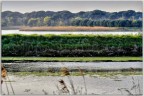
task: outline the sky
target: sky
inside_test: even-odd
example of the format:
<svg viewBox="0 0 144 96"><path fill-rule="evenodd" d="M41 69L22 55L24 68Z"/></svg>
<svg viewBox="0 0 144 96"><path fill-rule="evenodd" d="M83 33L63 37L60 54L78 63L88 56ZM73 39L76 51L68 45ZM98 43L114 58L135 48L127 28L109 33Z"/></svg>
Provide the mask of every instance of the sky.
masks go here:
<svg viewBox="0 0 144 96"><path fill-rule="evenodd" d="M23 13L35 11L56 11L54 12L60 11L67 10L72 12L75 13L82 11L87 11L98 10L96 9L109 12L114 12L130 10L134 10L138 12L138 11L142 12L142 1L3 1L2 4L2 11L12 11L16 12L15 11Z"/></svg>

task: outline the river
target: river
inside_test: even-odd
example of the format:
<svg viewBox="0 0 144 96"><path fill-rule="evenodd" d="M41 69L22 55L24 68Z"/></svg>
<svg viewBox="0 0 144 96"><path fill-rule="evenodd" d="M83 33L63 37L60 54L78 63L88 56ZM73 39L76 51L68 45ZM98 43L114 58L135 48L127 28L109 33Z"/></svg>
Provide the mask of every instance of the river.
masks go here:
<svg viewBox="0 0 144 96"><path fill-rule="evenodd" d="M113 32L99 31L91 32L93 31L87 32L89 31L85 31L81 32L83 31L79 32L78 31L76 32L77 31L73 32L59 31L26 31L12 30L2 30L2 35L9 34L24 34L28 35L35 34L41 35L48 34L57 34L55 35L64 34L86 34L84 35L89 34L97 34L101 35L106 34L121 35L134 34L132 35L138 34L142 34L142 32Z"/></svg>
<svg viewBox="0 0 144 96"><path fill-rule="evenodd" d="M31 62L27 63L3 63L4 65L7 69L7 70L12 71L46 71L49 69L47 68L52 68L56 71L57 71L61 68L66 67L71 70L74 70L79 68L80 67L81 69L90 70L114 70L129 69L129 68L140 69L142 68L142 62Z"/></svg>

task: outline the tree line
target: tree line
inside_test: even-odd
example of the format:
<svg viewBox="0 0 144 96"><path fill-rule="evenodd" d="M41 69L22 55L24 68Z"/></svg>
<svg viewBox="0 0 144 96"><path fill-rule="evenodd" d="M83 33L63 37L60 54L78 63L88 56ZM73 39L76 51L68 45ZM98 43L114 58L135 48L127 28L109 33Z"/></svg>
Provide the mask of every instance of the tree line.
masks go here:
<svg viewBox="0 0 144 96"><path fill-rule="evenodd" d="M2 27L7 26L100 26L117 27L141 27L142 25L142 12L136 12L132 10L116 12L109 12L98 10L92 10L94 11L90 11L84 12L83 11L76 13L72 13L68 11L60 11L56 12L50 11L41 11L26 13L15 12L7 11L2 12Z"/></svg>
<svg viewBox="0 0 144 96"><path fill-rule="evenodd" d="M113 27L142 27L142 21L138 20L108 20L94 21L90 19L91 20L87 19L83 19L85 20L80 19L78 20L73 20L71 24L73 26L98 26Z"/></svg>

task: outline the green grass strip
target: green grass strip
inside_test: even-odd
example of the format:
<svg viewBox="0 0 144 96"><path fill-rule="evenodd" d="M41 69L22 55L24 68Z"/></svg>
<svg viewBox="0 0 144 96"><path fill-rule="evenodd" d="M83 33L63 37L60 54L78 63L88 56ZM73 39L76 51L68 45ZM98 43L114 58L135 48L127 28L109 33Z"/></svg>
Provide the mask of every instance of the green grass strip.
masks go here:
<svg viewBox="0 0 144 96"><path fill-rule="evenodd" d="M102 77L107 77L121 75L125 76L136 75L142 75L142 72L132 72L129 71L125 72L84 72L83 75L96 76L94 75ZM54 73L50 72L16 72L12 73L14 72L8 72L13 75L24 76L34 75L35 76L62 76L61 73L62 72L52 72ZM82 76L80 72L71 72L70 75L73 76Z"/></svg>
<svg viewBox="0 0 144 96"><path fill-rule="evenodd" d="M52 62L89 62L104 61L142 61L142 57L2 57L2 61L40 61L45 62L43 61Z"/></svg>

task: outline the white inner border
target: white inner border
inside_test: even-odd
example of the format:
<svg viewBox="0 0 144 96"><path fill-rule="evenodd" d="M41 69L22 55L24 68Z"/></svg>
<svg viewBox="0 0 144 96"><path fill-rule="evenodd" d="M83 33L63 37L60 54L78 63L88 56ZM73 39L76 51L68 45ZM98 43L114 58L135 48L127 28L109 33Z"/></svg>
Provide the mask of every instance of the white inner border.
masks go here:
<svg viewBox="0 0 144 96"><path fill-rule="evenodd" d="M143 5L143 10L142 8L143 11L142 12L144 13L144 2L143 4L144 0L89 0L92 1L142 1ZM2 1L42 1L40 0L0 0L0 12L2 12ZM90 1L88 0L41 0L44 1ZM1 64L1 40L1 36L0 36L0 63ZM115 95L98 95L101 96L125 96L123 95L117 95L113 94ZM2 91L2 88L0 83L0 96L2 96L2 93L1 95ZM30 96L47 96L45 95L27 95ZM144 14L143 15L143 32L144 30ZM1 23L0 24L0 35L3 34L2 33L1 27ZM142 35L143 37L143 46L144 44L144 34ZM142 53L143 51L143 58L144 56L144 46L143 49ZM14 95L3 95L6 96L16 96ZM144 62L143 63L143 69L144 67ZM1 77L0 75L0 81L1 82ZM144 82L143 83L143 89L144 87ZM142 96L144 95L144 91L143 90L143 95ZM1 22L1 20L2 19L0 17L0 20ZM2 66L0 65L0 70L1 68L1 67ZM144 81L144 76L143 75L143 79ZM21 95L24 96L28 96L26 95ZM52 95L47 95L50 96L54 96ZM144 74L144 71L142 68L143 72ZM63 95L59 95L57 96L61 96ZM85 96L89 96L91 95L87 95ZM78 96L80 95L75 95ZM0 15L0 16L1 17L1 14ZM142 59L144 60L144 58ZM0 72L1 75L1 71ZM19 96L18 94L17 96Z"/></svg>

